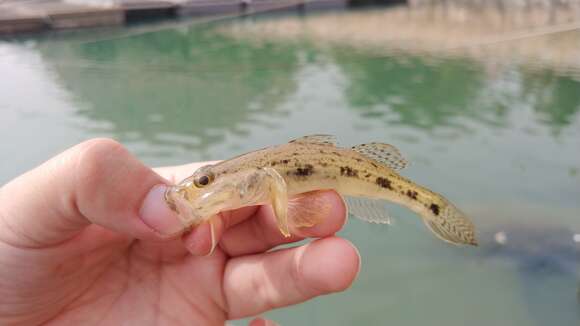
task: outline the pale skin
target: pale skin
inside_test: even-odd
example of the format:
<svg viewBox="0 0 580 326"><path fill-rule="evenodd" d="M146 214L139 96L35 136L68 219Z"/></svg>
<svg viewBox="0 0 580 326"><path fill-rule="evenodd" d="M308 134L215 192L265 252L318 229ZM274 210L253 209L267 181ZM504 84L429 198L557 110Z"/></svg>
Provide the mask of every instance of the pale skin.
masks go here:
<svg viewBox="0 0 580 326"><path fill-rule="evenodd" d="M270 206L248 207L220 214L215 220L215 231L218 243L213 253L206 257L211 248L210 231L206 224L184 233L181 223L163 201L164 187L186 177L202 164L155 169L146 167L119 144L111 140L98 139L79 144L0 188L0 325L119 325L125 323L141 325L223 325L226 320L255 316L272 309L299 303L318 296L344 290L351 285L359 269L360 259L356 249L351 243L334 235L345 224L346 212L344 203L336 193L327 191L311 194L329 202L332 208L320 224L309 228L291 229L291 236L287 238L280 234ZM307 237L317 239L309 244L282 250L270 250L281 244L295 242ZM249 323L254 326L274 323L261 318L256 318Z"/></svg>

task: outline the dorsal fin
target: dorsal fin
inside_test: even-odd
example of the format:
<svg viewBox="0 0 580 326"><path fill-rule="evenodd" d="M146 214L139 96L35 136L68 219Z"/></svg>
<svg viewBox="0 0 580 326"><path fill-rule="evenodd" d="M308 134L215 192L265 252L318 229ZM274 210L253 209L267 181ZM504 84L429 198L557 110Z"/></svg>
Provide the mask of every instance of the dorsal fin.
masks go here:
<svg viewBox="0 0 580 326"><path fill-rule="evenodd" d="M394 170L400 170L408 165L408 161L404 158L402 156L397 148L389 144L381 143L369 143L357 145L352 147L352 149L360 154L377 162L381 164L385 165Z"/></svg>
<svg viewBox="0 0 580 326"><path fill-rule="evenodd" d="M301 137L290 141L289 143L315 144L318 145L336 146L337 145L337 141L336 137L332 135L322 134L316 134L314 135L310 135Z"/></svg>

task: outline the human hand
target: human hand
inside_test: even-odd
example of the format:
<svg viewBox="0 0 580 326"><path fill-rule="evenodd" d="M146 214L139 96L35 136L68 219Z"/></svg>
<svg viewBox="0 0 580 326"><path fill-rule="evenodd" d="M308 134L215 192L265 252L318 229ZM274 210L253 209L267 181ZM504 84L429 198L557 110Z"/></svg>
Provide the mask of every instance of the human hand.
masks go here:
<svg viewBox="0 0 580 326"><path fill-rule="evenodd" d="M156 173L142 164L118 143L98 138L75 146L0 188L0 325L68 324L139 325L222 325L226 320L254 316L269 310L305 301L313 297L346 289L353 282L361 261L356 250L349 242L332 235L343 226L346 217L345 204L335 192L321 192L313 194L331 203L331 211L321 224L308 228L294 230L291 238L284 238L279 231L269 206L248 207L222 214L215 224L219 244L213 254L204 257L211 249L210 231L208 225L202 225L183 235L167 239L167 235L183 229L178 219L163 201L163 184L177 181L189 175L202 164L158 169ZM268 251L281 244L298 241L306 237L322 238L309 244L288 249ZM264 320L255 318L251 325L264 324Z"/></svg>

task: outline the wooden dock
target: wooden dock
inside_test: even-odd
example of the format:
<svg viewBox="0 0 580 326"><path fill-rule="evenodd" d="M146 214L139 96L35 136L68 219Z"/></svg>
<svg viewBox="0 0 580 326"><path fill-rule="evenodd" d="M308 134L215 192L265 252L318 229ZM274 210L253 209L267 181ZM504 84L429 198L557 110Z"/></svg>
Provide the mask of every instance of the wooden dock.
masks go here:
<svg viewBox="0 0 580 326"><path fill-rule="evenodd" d="M155 18L166 18L184 16L193 16L227 14L236 14L245 15L260 12L288 10L297 10L301 11L325 8L337 8L344 7L351 0L118 0L106 5L90 5L95 2L76 0L0 0L0 36L27 33L32 33L53 30L94 27L117 26L132 22Z"/></svg>

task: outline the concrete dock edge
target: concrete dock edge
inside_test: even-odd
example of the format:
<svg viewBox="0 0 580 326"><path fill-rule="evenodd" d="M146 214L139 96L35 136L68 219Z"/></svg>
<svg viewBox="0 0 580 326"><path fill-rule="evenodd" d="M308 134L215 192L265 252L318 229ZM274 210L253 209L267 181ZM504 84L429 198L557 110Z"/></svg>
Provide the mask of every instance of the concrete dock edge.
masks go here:
<svg viewBox="0 0 580 326"><path fill-rule="evenodd" d="M169 18L183 16L204 16L230 14L236 14L245 15L273 11L296 10L300 11L339 8L344 8L351 0L191 0L187 1L179 0L120 0L114 4L107 6L94 6L62 0L20 1L0 2L0 37L25 33L35 33L52 30L113 26L154 18Z"/></svg>

